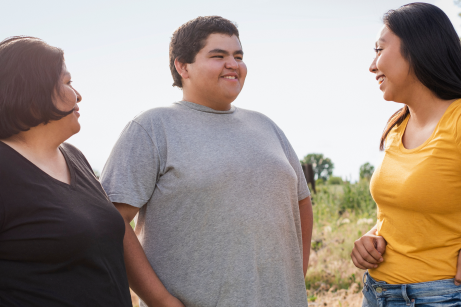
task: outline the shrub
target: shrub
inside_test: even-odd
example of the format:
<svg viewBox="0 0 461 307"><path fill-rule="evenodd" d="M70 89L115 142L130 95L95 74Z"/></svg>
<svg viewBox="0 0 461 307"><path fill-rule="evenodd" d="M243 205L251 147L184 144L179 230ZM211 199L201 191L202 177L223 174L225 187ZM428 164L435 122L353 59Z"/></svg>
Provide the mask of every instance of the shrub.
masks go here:
<svg viewBox="0 0 461 307"><path fill-rule="evenodd" d="M315 181L315 185L318 186L323 185L325 183L324 179L320 178Z"/></svg>
<svg viewBox="0 0 461 307"><path fill-rule="evenodd" d="M338 177L332 176L328 179L327 183L331 185L339 185L343 183L343 181L341 177Z"/></svg>
<svg viewBox="0 0 461 307"><path fill-rule="evenodd" d="M305 281L309 297L316 297L320 292L333 291L350 288L354 284L360 288L363 271L353 266L350 256L354 241L371 228L376 220L376 205L369 192L369 183L366 179L355 183L325 184L317 187L317 194L312 195L313 200L314 226L311 246L312 246L308 272Z"/></svg>

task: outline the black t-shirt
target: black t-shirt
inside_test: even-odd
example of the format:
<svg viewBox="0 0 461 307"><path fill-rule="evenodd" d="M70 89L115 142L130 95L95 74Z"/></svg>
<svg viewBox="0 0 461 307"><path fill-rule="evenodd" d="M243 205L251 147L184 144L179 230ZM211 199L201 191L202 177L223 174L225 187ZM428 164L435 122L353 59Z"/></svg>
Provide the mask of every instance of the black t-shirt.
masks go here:
<svg viewBox="0 0 461 307"><path fill-rule="evenodd" d="M125 225L121 216L109 200L83 154L73 146L65 143L60 146L70 171L71 179L70 185L64 183L51 177L6 144L0 142L0 307L59 306L83 306L132 307L123 256L123 241Z"/></svg>

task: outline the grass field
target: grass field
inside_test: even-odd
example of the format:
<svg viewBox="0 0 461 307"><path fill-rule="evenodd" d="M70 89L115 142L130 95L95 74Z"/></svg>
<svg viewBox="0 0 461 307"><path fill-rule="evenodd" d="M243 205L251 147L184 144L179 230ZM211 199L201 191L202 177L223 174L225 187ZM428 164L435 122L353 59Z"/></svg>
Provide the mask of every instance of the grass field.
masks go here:
<svg viewBox="0 0 461 307"><path fill-rule="evenodd" d="M356 183L345 183L334 185L318 185L317 194L313 195L314 228L313 230L311 256L307 275L305 280L309 306L358 307L362 305L362 276L364 271L356 268L350 259L350 255L354 241L371 228L376 223L376 206L369 192L369 183L365 179ZM137 307L140 303L133 293L133 306Z"/></svg>
<svg viewBox="0 0 461 307"><path fill-rule="evenodd" d="M361 306L362 297L361 293L362 285L362 276L364 271L356 268L350 259L350 255L354 241L371 228L376 223L376 206L369 192L369 183L365 180L353 184L347 183L336 185L322 185L317 188L317 193L313 197L314 227L313 231L311 257L306 278L306 287L309 301L311 306Z"/></svg>

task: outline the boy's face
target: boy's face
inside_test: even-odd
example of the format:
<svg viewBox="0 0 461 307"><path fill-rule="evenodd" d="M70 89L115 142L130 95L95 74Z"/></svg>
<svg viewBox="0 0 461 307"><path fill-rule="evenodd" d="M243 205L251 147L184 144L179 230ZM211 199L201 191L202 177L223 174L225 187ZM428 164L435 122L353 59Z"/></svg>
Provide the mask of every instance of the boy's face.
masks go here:
<svg viewBox="0 0 461 307"><path fill-rule="evenodd" d="M231 36L224 34L214 33L207 38L205 46L197 53L194 63L187 64L187 78L183 78L184 89L195 99L210 105L217 106L231 103L236 99L243 87L247 72L247 68L243 61L243 52L239 40L235 35Z"/></svg>

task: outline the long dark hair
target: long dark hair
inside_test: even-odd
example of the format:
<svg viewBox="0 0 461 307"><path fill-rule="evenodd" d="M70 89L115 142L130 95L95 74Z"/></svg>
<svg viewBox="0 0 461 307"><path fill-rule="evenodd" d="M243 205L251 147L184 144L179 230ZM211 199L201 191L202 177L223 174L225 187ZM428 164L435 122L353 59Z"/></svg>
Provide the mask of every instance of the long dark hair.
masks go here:
<svg viewBox="0 0 461 307"><path fill-rule="evenodd" d="M59 81L61 76L64 58L62 50L47 44L38 38L25 36L14 36L6 39L0 43L0 139L4 139L20 132L50 121L59 119L70 114L73 110L66 112L60 110L53 104L53 97L56 93L60 95Z"/></svg>
<svg viewBox="0 0 461 307"><path fill-rule="evenodd" d="M426 3L411 3L394 10L387 11L383 18L384 23L401 41L401 55L409 62L410 68L420 82L434 93L438 98L446 100L461 98L461 46L460 39L448 17L439 7ZM380 150L384 150L384 143L388 134L395 125L401 124L409 114L409 109L406 104L404 107L391 116L381 137Z"/></svg>

